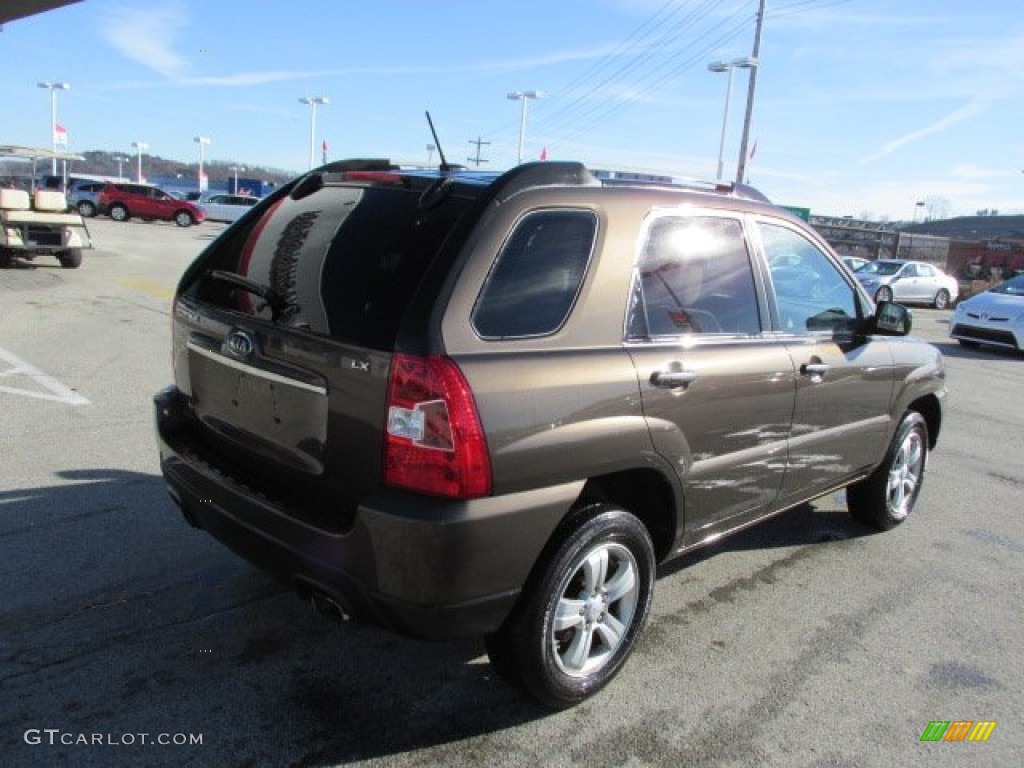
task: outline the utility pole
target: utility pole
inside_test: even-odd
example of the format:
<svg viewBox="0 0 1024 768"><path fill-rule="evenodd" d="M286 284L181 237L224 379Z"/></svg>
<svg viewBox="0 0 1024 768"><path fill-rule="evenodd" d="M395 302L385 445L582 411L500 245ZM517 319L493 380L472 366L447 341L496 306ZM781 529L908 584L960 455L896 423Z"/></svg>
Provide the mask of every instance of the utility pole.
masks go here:
<svg viewBox="0 0 1024 768"><path fill-rule="evenodd" d="M468 161L474 163L478 168L481 163L490 162L486 159L482 159L480 154L482 146L488 145L492 142L484 141L479 136L477 140L470 140L469 143L476 146L476 152L475 157L471 157L467 158Z"/></svg>
<svg viewBox="0 0 1024 768"><path fill-rule="evenodd" d="M761 69L758 67L750 69L746 109L739 155L736 179L736 183L745 183L747 158L749 138L757 73ZM759 7L756 24L754 44L751 58L760 63L759 52L766 0L759 0Z"/></svg>

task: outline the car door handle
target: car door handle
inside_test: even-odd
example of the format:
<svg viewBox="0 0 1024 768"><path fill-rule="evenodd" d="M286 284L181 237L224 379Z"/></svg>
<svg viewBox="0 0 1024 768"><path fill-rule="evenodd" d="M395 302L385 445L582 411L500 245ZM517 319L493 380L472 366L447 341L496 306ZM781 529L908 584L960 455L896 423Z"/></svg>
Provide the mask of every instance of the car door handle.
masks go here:
<svg viewBox="0 0 1024 768"><path fill-rule="evenodd" d="M685 387L697 380L698 374L692 371L655 371L651 376L651 382L653 386L661 388L670 388Z"/></svg>
<svg viewBox="0 0 1024 768"><path fill-rule="evenodd" d="M801 375L809 377L814 381L821 381L829 370L829 365L822 363L804 363L800 369Z"/></svg>

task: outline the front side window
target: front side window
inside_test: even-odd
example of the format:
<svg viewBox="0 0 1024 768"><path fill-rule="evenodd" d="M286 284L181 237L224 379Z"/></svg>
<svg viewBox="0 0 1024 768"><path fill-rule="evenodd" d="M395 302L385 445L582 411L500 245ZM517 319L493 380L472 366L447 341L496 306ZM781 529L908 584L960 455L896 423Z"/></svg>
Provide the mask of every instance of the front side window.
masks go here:
<svg viewBox="0 0 1024 768"><path fill-rule="evenodd" d="M536 337L554 333L563 325L577 297L593 249L597 223L595 215L588 211L550 210L531 213L518 223L499 254L477 300L472 317L473 327L482 338L494 339Z"/></svg>
<svg viewBox="0 0 1024 768"><path fill-rule="evenodd" d="M813 242L801 234L788 228L761 222L759 228L772 279L777 307L779 330L794 333L850 331L858 318L856 293L827 255Z"/></svg>
<svg viewBox="0 0 1024 768"><path fill-rule="evenodd" d="M730 334L753 335L761 332L760 318L753 273L741 223L735 218L664 216L654 220L648 230L636 269L634 298L629 325L630 336L672 336L686 334Z"/></svg>

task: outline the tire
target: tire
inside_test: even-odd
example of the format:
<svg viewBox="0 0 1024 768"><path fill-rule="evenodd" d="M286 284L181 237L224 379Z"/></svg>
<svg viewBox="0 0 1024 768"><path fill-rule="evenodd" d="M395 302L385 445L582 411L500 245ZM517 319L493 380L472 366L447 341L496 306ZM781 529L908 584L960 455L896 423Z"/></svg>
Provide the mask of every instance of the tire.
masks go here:
<svg viewBox="0 0 1024 768"><path fill-rule="evenodd" d="M633 515L612 505L596 504L581 509L571 517L572 523L560 544L536 567L515 610L502 628L485 640L494 669L506 679L518 680L537 701L554 709L563 709L579 703L601 690L622 669L648 616L653 593L655 558L651 539L644 525Z"/></svg>
<svg viewBox="0 0 1024 768"><path fill-rule="evenodd" d="M73 248L58 254L57 256L62 268L72 269L77 268L81 265L83 257L81 248Z"/></svg>
<svg viewBox="0 0 1024 768"><path fill-rule="evenodd" d="M95 216L97 212L96 206L93 202L86 200L82 200L77 205L77 211L83 218L90 218Z"/></svg>
<svg viewBox="0 0 1024 768"><path fill-rule="evenodd" d="M189 211L182 210L175 213L174 218L175 223L180 227L190 227L194 222L194 217Z"/></svg>
<svg viewBox="0 0 1024 768"><path fill-rule="evenodd" d="M950 293L945 289L940 289L936 295L933 302L934 308L942 310L947 308L950 303Z"/></svg>
<svg viewBox="0 0 1024 768"><path fill-rule="evenodd" d="M109 210L109 215L111 219L120 222L127 222L130 218L130 214L126 207L120 204L113 204Z"/></svg>
<svg viewBox="0 0 1024 768"><path fill-rule="evenodd" d="M0 268L6 268L10 266L14 256L13 251L6 248L0 248Z"/></svg>
<svg viewBox="0 0 1024 768"><path fill-rule="evenodd" d="M919 413L911 411L905 414L890 444L883 462L869 477L847 488L847 503L850 514L861 523L880 530L889 530L903 522L911 513L923 483L928 453L928 434L926 422Z"/></svg>
<svg viewBox="0 0 1024 768"><path fill-rule="evenodd" d="M876 302L888 301L891 302L893 298L893 293L891 288L887 286L883 286L876 291L875 298Z"/></svg>

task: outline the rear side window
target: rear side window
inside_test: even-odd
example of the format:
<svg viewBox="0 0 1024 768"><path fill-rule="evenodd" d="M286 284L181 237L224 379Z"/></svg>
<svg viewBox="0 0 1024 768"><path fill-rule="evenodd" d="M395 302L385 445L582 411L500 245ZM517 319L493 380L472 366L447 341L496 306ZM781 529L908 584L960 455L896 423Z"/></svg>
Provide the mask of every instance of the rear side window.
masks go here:
<svg viewBox="0 0 1024 768"><path fill-rule="evenodd" d="M761 332L759 311L751 262L740 221L730 218L665 216L655 220L650 227L638 262L635 292L629 325L631 336L669 336L685 334L726 334L753 335Z"/></svg>
<svg viewBox="0 0 1024 768"><path fill-rule="evenodd" d="M579 292L593 248L597 224L595 215L590 211L550 210L531 213L519 222L497 257L474 308L472 320L476 332L484 339L536 337L554 333L564 324Z"/></svg>

